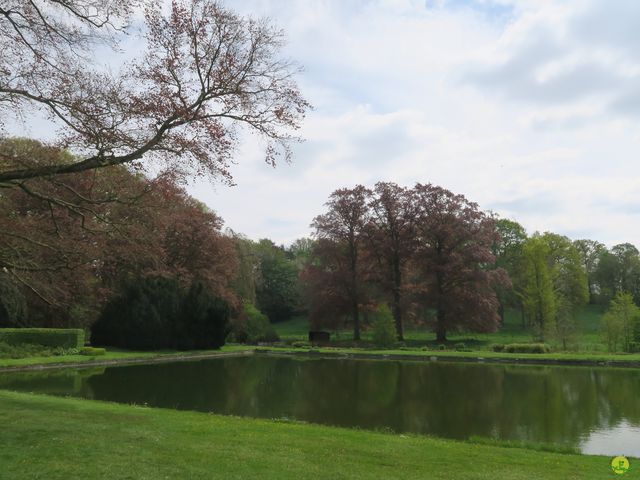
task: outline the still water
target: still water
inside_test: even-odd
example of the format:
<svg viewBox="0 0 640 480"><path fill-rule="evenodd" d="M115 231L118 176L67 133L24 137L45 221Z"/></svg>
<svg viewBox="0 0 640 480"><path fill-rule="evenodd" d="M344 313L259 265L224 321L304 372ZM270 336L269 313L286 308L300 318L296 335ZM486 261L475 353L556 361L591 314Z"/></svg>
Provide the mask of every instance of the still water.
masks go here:
<svg viewBox="0 0 640 480"><path fill-rule="evenodd" d="M419 433L459 439L475 436L575 446L585 453L640 457L640 370L574 367L497 365L462 363L312 359L255 355L173 363L41 372L0 374L0 388L170 408L265 418L287 418L322 424Z"/></svg>

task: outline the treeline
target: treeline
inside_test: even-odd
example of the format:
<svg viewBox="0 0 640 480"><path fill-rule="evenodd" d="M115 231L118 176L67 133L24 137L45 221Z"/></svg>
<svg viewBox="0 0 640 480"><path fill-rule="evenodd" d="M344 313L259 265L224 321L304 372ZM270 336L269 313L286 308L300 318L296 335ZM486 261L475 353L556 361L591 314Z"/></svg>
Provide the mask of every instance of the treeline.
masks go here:
<svg viewBox="0 0 640 480"><path fill-rule="evenodd" d="M618 310L631 311L640 300L640 254L634 245L623 244L608 248L594 240L573 240L551 232L528 234L520 224L480 210L478 205L441 187L419 183L410 188L382 181L370 189L360 186L336 190L327 200L325 213L312 220L312 238L302 238L285 247L267 239L256 241L224 228L221 217L187 194L175 174L163 173L152 179L132 168L110 167L72 174L44 177L0 186L0 326L82 327L88 330L107 310L122 318L132 314L113 304L134 305L147 311L155 299L190 298L186 292L198 292L200 323L219 320L237 341L274 340L277 336L269 324L301 315L309 316L312 328L352 328L356 341L380 312L391 312L396 339L403 340L405 325L429 327L442 342L450 331L492 332L501 326L506 308L520 311L523 323L538 340L557 339L566 345L576 330L576 312L587 303L607 305L616 298ZM5 168L73 162L71 154L27 139L6 139L0 143L0 161ZM631 349L633 325L612 322L607 316L608 341ZM191 320L163 317L160 313L135 317L169 330L193 331ZM163 311L185 311L179 300Z"/></svg>
<svg viewBox="0 0 640 480"><path fill-rule="evenodd" d="M135 338L121 339L120 345L152 348L171 345L165 332L192 329L188 321L177 314L187 308L176 306L195 291L200 303L216 305L198 316L225 323L223 339L233 326L237 337L261 339L269 334L268 320L250 323L254 304L273 321L286 320L300 310L299 269L292 252L267 240L255 242L231 231L223 231L223 221L216 213L186 193L174 172L160 174L153 180L133 169L120 166L97 169L80 173L45 177L4 185L0 192L0 327L81 327L89 330L98 320L107 339L120 338L117 331L125 330L121 318L136 318L137 323L129 328ZM47 147L34 140L16 138L0 141L0 161L4 170L36 164L59 164L73 161L73 157L63 149ZM181 339L179 345L198 344L195 333L192 339ZM157 341L146 344L140 337L145 332Z"/></svg>
<svg viewBox="0 0 640 480"><path fill-rule="evenodd" d="M475 204L438 186L417 184L412 189L381 181L372 190L362 186L334 191L326 205L328 211L313 221L315 239L309 262L302 275L311 321L317 327L353 326L355 340L360 337L360 324L382 304L390 305L395 321L397 339L403 339L403 323L425 324L435 332L438 341L445 340L447 331L494 331L503 324L506 308L520 311L522 323L540 341L557 340L565 349L579 327L576 323L577 312L588 303L612 306L603 326L606 340L613 351L619 343L627 351L631 343L640 339L639 319L634 307L640 300L640 253L634 245L626 243L607 248L604 244L588 239L575 240L550 232L528 234L520 223L480 211Z"/></svg>

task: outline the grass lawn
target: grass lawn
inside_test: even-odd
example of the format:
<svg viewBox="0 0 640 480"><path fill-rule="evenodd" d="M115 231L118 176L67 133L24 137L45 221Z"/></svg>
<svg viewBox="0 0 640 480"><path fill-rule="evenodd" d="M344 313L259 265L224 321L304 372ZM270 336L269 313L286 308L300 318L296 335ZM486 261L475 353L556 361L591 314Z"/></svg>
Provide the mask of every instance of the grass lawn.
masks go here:
<svg viewBox="0 0 640 480"><path fill-rule="evenodd" d="M614 476L609 467L610 458L544 452L407 435L397 435L301 424L154 409L84 400L43 396L0 391L0 479L7 479L223 479L365 479L401 478L406 479L575 479L640 478L640 467L621 477Z"/></svg>
<svg viewBox="0 0 640 480"><path fill-rule="evenodd" d="M507 310L505 317L505 322L503 326L498 332L489 334L467 333L460 333L450 334L446 343L447 347L451 348L458 343L464 343L466 347L475 351L490 351L493 344L524 343L529 343L533 341L530 333L522 324L520 313L514 310ZM576 332L569 344L569 351L606 353L606 347L602 333L601 321L604 311L604 307L597 305L590 305L583 308L578 314L576 320ZM274 327L283 341L291 342L296 341L304 341L308 339L309 324L306 317L298 317L286 322L275 323ZM438 347L434 333L425 328L418 328L407 326L405 332L405 346L411 348L419 348L424 347L433 348ZM347 346L352 343L352 331L347 328L332 332L332 343L336 346ZM365 328L361 336L365 347L371 340L372 334ZM551 346L560 347L556 342L550 341Z"/></svg>
<svg viewBox="0 0 640 480"><path fill-rule="evenodd" d="M96 356L74 355L69 355L38 357L31 357L15 359L0 359L0 368L11 367L21 367L35 365L42 365L62 363L78 363L97 362L136 359L146 359L165 358L210 354L236 352L251 350L255 347L238 345L223 346L220 350L188 351L189 352L168 351L129 351L109 348L105 354Z"/></svg>

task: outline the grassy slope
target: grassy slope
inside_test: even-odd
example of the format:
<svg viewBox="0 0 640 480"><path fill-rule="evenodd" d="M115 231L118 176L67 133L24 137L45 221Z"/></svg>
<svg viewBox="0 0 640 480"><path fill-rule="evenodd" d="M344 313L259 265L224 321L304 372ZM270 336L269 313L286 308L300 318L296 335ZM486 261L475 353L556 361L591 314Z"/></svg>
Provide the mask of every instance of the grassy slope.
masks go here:
<svg viewBox="0 0 640 480"><path fill-rule="evenodd" d="M42 365L56 363L80 363L110 361L132 359L152 359L160 357L178 357L195 355L210 354L214 355L219 352L230 352L251 350L253 347L247 346L229 345L217 350L193 351L186 352L168 351L129 351L114 349L109 349L105 355L95 356L73 355L38 357L31 357L16 359L0 359L0 368L7 367L16 367L34 365Z"/></svg>
<svg viewBox="0 0 640 480"><path fill-rule="evenodd" d="M0 479L183 479L245 479L249 478L274 479L325 478L358 479L362 478L445 479L598 479L615 477L608 468L609 458L538 452L517 448L506 448L423 437L394 435L346 429L145 408L91 401L22 394L0 391L0 453ZM639 469L630 471L624 478L640 478Z"/></svg>

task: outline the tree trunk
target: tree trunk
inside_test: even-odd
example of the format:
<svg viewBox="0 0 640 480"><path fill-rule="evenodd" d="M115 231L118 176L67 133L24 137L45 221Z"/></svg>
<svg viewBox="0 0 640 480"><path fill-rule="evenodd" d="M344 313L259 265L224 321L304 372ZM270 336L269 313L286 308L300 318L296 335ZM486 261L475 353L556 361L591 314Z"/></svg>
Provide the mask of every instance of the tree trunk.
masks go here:
<svg viewBox="0 0 640 480"><path fill-rule="evenodd" d="M352 307L352 315L354 327L354 332L353 337L354 341L358 341L361 339L360 336L360 328L359 309L358 302L354 300Z"/></svg>
<svg viewBox="0 0 640 480"><path fill-rule="evenodd" d="M436 335L436 342L446 342L447 338L446 337L446 331L445 316L443 310L438 310L437 316Z"/></svg>
<svg viewBox="0 0 640 480"><path fill-rule="evenodd" d="M395 322L397 337L398 341L403 341L403 330L401 304L401 289L402 277L399 258L396 255L393 260L393 277L394 281L393 290L393 302L392 309Z"/></svg>

